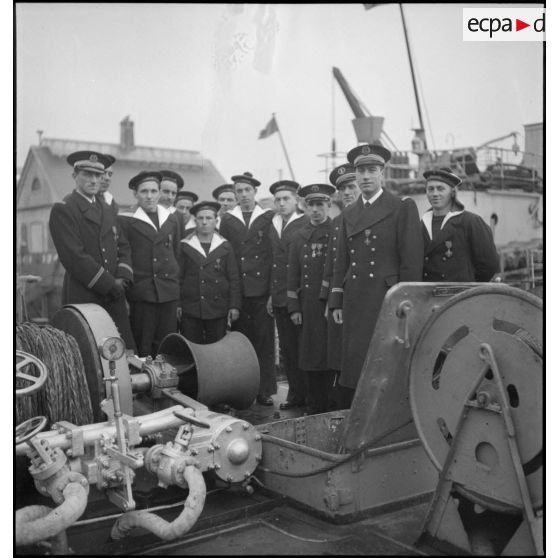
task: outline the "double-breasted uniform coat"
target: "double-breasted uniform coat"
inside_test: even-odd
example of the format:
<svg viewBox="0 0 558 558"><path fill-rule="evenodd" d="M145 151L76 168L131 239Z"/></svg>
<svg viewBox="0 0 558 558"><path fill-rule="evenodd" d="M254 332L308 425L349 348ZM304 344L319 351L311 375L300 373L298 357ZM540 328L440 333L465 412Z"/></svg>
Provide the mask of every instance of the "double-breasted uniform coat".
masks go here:
<svg viewBox="0 0 558 558"><path fill-rule="evenodd" d="M323 223L316 225L309 223L297 232L291 244L289 253L288 288L288 310L291 315L295 312L302 312L302 325L300 326L299 355L299 368L305 371L307 386L306 408L309 414L322 413L328 410L330 396L335 371L328 369L327 358L327 319L325 315L326 301L320 299L324 267L331 230L331 219L327 218Z"/></svg>
<svg viewBox="0 0 558 558"><path fill-rule="evenodd" d="M269 232L274 212L256 205L252 213L248 226L245 222L239 205L222 215L219 230L220 234L232 244L239 270L242 289L242 306L239 319L232 325L234 329L246 335L253 345L259 360L260 370L260 380L259 397L268 397L277 391L274 362L274 323L266 308L270 290L271 258L272 258Z"/></svg>
<svg viewBox="0 0 558 558"><path fill-rule="evenodd" d="M332 233L329 240L324 268L324 272L320 294L320 299L327 301L331 290L331 286L333 275L333 266L337 250L337 241L341 224L341 213L332 220ZM327 357L328 367L334 370L340 370L341 366L342 340L342 324L337 324L333 319L332 312L328 310L327 320L328 324L327 331Z"/></svg>
<svg viewBox="0 0 558 558"><path fill-rule="evenodd" d="M423 280L430 282L441 281L488 282L499 270L499 259L490 228L480 216L465 210L451 211L444 217L439 233L432 240L432 221L433 213L431 209L422 216L422 229L424 241L424 255Z"/></svg>
<svg viewBox="0 0 558 558"><path fill-rule="evenodd" d="M179 245L182 234L178 219L168 209L157 205L158 229L144 210L140 207L132 214L120 214L119 219L123 233L130 244L134 274L134 283L127 292L127 298L130 303L131 323L140 356L153 355L165 335L176 331L176 310L179 298L178 265L177 258L179 251Z"/></svg>
<svg viewBox="0 0 558 558"><path fill-rule="evenodd" d="M270 291L275 321L277 327L282 357L288 384L287 402L299 405L305 404L306 384L304 374L298 365L298 329L290 319L287 307L287 273L289 265L289 248L295 233L308 223L308 218L302 213L294 212L283 228L283 217L277 213L273 218L270 230L270 236L272 255L272 259Z"/></svg>
<svg viewBox="0 0 558 558"><path fill-rule="evenodd" d="M302 326L299 350L299 365L301 369L318 371L327 370L327 320L325 316L326 301L320 299L320 293L332 222L329 217L324 222L316 226L308 223L296 233L291 243L289 254L289 264L287 285L288 307L289 314L296 312L302 312Z"/></svg>
<svg viewBox="0 0 558 558"><path fill-rule="evenodd" d="M423 244L421 226L417 208L412 199L401 199L384 190L370 207L365 207L361 196L341 214L341 227L339 233L329 305L331 309L343 308L343 337L341 371L338 384L352 389L356 388L384 297L389 288L401 281L422 281Z"/></svg>
<svg viewBox="0 0 558 558"><path fill-rule="evenodd" d="M103 307L109 314L115 323L128 349L136 350L127 313L124 296L116 298L111 294L117 278L131 280L133 276L130 245L121 233L117 220L112 210L105 204L95 199L94 204L75 189L60 202L54 204L49 219L49 229L60 260L66 271L62 291L62 304L94 303Z"/></svg>
<svg viewBox="0 0 558 558"><path fill-rule="evenodd" d="M216 335L216 339L211 338L208 342L216 342L226 334L227 317L229 310L235 308L241 310L241 287L237 264L231 243L215 232L207 254L204 250L196 233L194 232L180 242L180 254L179 258L180 272L180 296L182 311L183 334L190 339L186 332L187 327L197 329L188 318L192 318L204 322L221 319L219 323L220 335ZM202 342L201 336L196 335L196 339L191 340L198 343Z"/></svg>

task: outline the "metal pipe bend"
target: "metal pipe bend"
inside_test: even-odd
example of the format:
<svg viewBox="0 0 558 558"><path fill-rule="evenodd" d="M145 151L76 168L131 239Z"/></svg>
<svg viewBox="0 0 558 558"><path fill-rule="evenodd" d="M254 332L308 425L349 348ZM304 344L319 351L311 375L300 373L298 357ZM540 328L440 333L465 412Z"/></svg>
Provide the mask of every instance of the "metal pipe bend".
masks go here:
<svg viewBox="0 0 558 558"><path fill-rule="evenodd" d="M187 465L183 474L189 489L189 493L181 513L174 521L169 522L157 515L147 511L133 511L123 514L115 523L111 531L111 539L123 539L134 527L141 527L151 532L163 540L173 540L187 533L195 524L203 509L206 496L206 485L201 471L193 465Z"/></svg>
<svg viewBox="0 0 558 558"><path fill-rule="evenodd" d="M88 487L84 487L79 483L71 482L63 490L64 501L57 507L53 509L45 506L28 506L16 511L16 546L33 544L56 537L61 541L58 536L77 521L85 511L88 501Z"/></svg>

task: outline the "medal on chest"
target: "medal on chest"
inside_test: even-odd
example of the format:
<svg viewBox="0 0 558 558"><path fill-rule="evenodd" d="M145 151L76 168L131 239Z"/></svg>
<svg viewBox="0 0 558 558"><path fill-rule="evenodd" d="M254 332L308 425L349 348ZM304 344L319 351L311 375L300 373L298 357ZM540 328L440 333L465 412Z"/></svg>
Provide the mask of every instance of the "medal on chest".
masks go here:
<svg viewBox="0 0 558 558"><path fill-rule="evenodd" d="M448 258L452 257L453 253L451 249L452 249L452 241L450 240L444 242L447 249L444 253L444 255Z"/></svg>
<svg viewBox="0 0 558 558"><path fill-rule="evenodd" d="M221 258L217 258L214 266L214 270L218 272L221 271L222 267L221 266Z"/></svg>
<svg viewBox="0 0 558 558"><path fill-rule="evenodd" d="M264 233L262 230L259 230L258 233L258 238L256 242L257 245L260 245L263 239Z"/></svg>
<svg viewBox="0 0 558 558"><path fill-rule="evenodd" d="M325 244L321 243L311 243L312 251L311 257L313 258L322 256L322 250Z"/></svg>
<svg viewBox="0 0 558 558"><path fill-rule="evenodd" d="M364 232L366 237L364 242L368 247L371 243L370 238L371 233L371 229L366 229Z"/></svg>
<svg viewBox="0 0 558 558"><path fill-rule="evenodd" d="M118 238L119 238L118 234L118 230L116 226L112 226L112 230L114 238L115 243L118 243Z"/></svg>

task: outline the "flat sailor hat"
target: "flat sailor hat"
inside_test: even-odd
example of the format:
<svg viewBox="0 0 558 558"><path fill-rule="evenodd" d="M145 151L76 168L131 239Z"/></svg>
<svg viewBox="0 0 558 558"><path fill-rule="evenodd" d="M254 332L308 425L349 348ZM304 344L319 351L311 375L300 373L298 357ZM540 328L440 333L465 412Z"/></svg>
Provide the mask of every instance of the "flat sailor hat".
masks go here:
<svg viewBox="0 0 558 558"><path fill-rule="evenodd" d="M313 201L330 201L331 197L336 191L335 187L329 184L317 183L316 184L312 184L299 188L298 193L300 196L304 198L306 202Z"/></svg>
<svg viewBox="0 0 558 558"><path fill-rule="evenodd" d="M296 193L299 188L300 188L300 184L294 181L290 180L281 180L272 184L269 188L270 194L274 195L278 192L283 190L290 191Z"/></svg>
<svg viewBox="0 0 558 558"><path fill-rule="evenodd" d="M162 177L161 173L157 171L142 171L131 178L128 184L129 188L136 191L140 185L144 182L149 181L155 181L160 184Z"/></svg>
<svg viewBox="0 0 558 558"><path fill-rule="evenodd" d="M66 161L76 170L86 170L101 174L105 172L106 168L110 167L113 162L106 156L98 152L92 151L78 151L67 156Z"/></svg>
<svg viewBox="0 0 558 558"><path fill-rule="evenodd" d="M447 184L452 187L456 187L460 185L462 181L459 176L453 173L451 169L446 167L442 167L442 168L425 171L422 176L427 180L432 179L436 179L446 183Z"/></svg>
<svg viewBox="0 0 558 558"><path fill-rule="evenodd" d="M199 197L198 195L193 192L189 191L178 191L175 198L175 204L179 199L183 199L183 198L191 200L194 203L198 201Z"/></svg>
<svg viewBox="0 0 558 558"><path fill-rule="evenodd" d="M343 164L332 170L329 176L330 182L339 189L344 182L356 180L355 170L353 166L348 164Z"/></svg>
<svg viewBox="0 0 558 558"><path fill-rule="evenodd" d="M213 197L217 200L220 194L224 192L232 192L234 195L234 185L232 184L223 184L214 189L212 193Z"/></svg>
<svg viewBox="0 0 558 558"><path fill-rule="evenodd" d="M174 181L177 185L177 189L180 190L184 185L184 181L180 174L177 173L171 170L161 170L160 173L162 176L162 180L167 180Z"/></svg>
<svg viewBox="0 0 558 558"><path fill-rule="evenodd" d="M235 183L246 183L256 188L262 183L253 177L252 173L248 172L244 172L243 174L239 175L235 175L230 178Z"/></svg>
<svg viewBox="0 0 558 558"><path fill-rule="evenodd" d="M200 211L206 209L211 209L217 214L221 208L221 206L218 202L212 201L203 201L196 204L190 208L190 214L195 215Z"/></svg>
<svg viewBox="0 0 558 558"><path fill-rule="evenodd" d="M385 165L391 159L391 152L384 147L379 145L365 144L351 149L347 155L348 162L354 166L354 167L365 164Z"/></svg>

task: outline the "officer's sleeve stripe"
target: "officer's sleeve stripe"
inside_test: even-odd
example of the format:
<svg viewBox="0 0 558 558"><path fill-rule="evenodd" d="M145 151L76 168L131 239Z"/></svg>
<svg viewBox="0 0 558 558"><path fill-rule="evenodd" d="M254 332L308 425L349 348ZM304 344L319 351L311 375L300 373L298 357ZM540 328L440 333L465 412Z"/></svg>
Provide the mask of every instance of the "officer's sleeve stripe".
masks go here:
<svg viewBox="0 0 558 558"><path fill-rule="evenodd" d="M132 275L133 273L133 269L128 264L121 262L119 264L118 262L118 267L122 267L129 271Z"/></svg>
<svg viewBox="0 0 558 558"><path fill-rule="evenodd" d="M98 271L87 286L88 288L92 288L102 275L104 271L104 269L105 268L101 267L100 268Z"/></svg>
<svg viewBox="0 0 558 558"><path fill-rule="evenodd" d="M287 290L287 297L290 298L297 299L297 293L294 291Z"/></svg>
<svg viewBox="0 0 558 558"><path fill-rule="evenodd" d="M343 293L344 291L344 289L342 288L332 288L332 293Z"/></svg>
<svg viewBox="0 0 558 558"><path fill-rule="evenodd" d="M329 281L325 280L322 280L322 286L327 288L328 286L329 288Z"/></svg>

